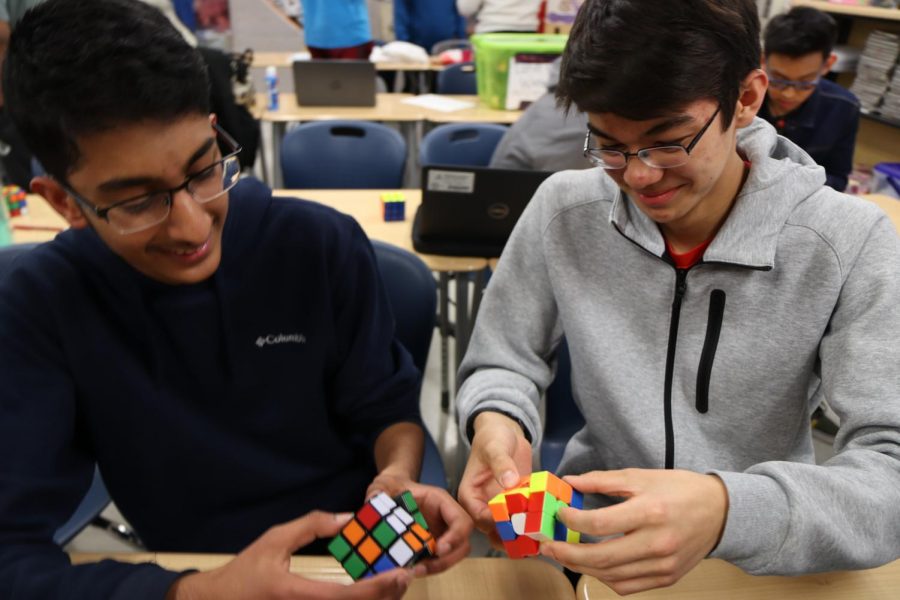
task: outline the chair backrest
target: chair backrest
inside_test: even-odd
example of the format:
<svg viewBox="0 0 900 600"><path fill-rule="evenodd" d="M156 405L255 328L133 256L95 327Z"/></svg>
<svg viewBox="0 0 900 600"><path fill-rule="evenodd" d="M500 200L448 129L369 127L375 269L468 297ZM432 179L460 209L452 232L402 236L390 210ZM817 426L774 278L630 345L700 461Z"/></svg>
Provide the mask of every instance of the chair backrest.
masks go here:
<svg viewBox="0 0 900 600"><path fill-rule="evenodd" d="M416 255L401 248L383 242L372 240L381 277L386 289L395 319L396 337L410 353L417 368L424 373L429 349L436 322L437 289L432 273ZM425 447L420 482L447 489L447 477L438 448L430 433L425 431Z"/></svg>
<svg viewBox="0 0 900 600"><path fill-rule="evenodd" d="M540 450L541 468L552 472L556 471L569 439L584 426L584 418L573 398L571 383L571 359L566 341L564 339L557 349L557 369L555 379L546 392L546 411L543 441Z"/></svg>
<svg viewBox="0 0 900 600"><path fill-rule="evenodd" d="M477 94L477 86L475 66L473 62L464 62L455 64L448 66L437 73L435 89L438 94L453 94L472 95Z"/></svg>
<svg viewBox="0 0 900 600"><path fill-rule="evenodd" d="M407 144L397 131L378 123L361 121L332 120L300 124L288 132L283 139L281 149L281 163L285 187L295 189L327 188L388 189L401 187L406 160Z"/></svg>
<svg viewBox="0 0 900 600"><path fill-rule="evenodd" d="M446 50L453 49L469 49L473 47L470 40L466 38L453 38L439 41L434 44L433 45L430 51L431 56L435 56Z"/></svg>
<svg viewBox="0 0 900 600"><path fill-rule="evenodd" d="M437 127L426 134L422 140L420 148L420 165L489 166L494 151L508 128L502 125L487 123L459 123L444 125Z"/></svg>

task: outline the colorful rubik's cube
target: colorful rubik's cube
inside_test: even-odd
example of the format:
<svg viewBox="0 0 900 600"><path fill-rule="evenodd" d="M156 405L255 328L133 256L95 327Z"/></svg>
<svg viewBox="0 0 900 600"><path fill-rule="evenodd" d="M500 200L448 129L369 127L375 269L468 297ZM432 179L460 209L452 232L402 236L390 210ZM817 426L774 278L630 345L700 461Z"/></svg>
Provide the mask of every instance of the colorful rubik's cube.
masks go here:
<svg viewBox="0 0 900 600"><path fill-rule="evenodd" d="M435 555L436 544L411 493L407 491L393 499L385 493L380 493L371 499L356 513L354 517L328 545L329 552L339 561L350 576L356 580L399 567L412 566L422 559Z"/></svg>
<svg viewBox="0 0 900 600"><path fill-rule="evenodd" d="M26 192L21 188L12 184L11 186L2 186L2 194L7 206L10 217L15 217L27 213Z"/></svg>
<svg viewBox="0 0 900 600"><path fill-rule="evenodd" d="M381 198L384 221L401 221L405 220L405 198L402 192L383 192Z"/></svg>
<svg viewBox="0 0 900 600"><path fill-rule="evenodd" d="M581 533L567 529L557 518L558 510L564 506L581 509L583 505L583 495L563 480L547 471L533 473L521 479L517 487L499 494L489 501L488 505L495 521L497 531L510 558L522 558L538 554L540 541L565 541L571 543L579 543Z"/></svg>

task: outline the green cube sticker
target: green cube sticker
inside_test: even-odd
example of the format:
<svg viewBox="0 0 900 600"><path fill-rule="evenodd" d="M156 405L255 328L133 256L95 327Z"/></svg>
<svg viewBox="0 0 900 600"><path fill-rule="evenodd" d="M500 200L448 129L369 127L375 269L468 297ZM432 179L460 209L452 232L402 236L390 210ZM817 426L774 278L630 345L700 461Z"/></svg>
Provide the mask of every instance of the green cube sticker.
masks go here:
<svg viewBox="0 0 900 600"><path fill-rule="evenodd" d="M343 537L339 535L334 538L328 545L328 550L338 561L342 561L351 550L351 546L349 544Z"/></svg>
<svg viewBox="0 0 900 600"><path fill-rule="evenodd" d="M413 517L417 523L425 529L428 530L427 524L421 512L417 511L413 513Z"/></svg>
<svg viewBox="0 0 900 600"><path fill-rule="evenodd" d="M405 491L400 497L406 509L411 513L418 511L418 507L410 491Z"/></svg>
<svg viewBox="0 0 900 600"><path fill-rule="evenodd" d="M381 521L376 527L373 532L373 536L382 548L386 548L396 539L397 534L391 526L385 521Z"/></svg>
<svg viewBox="0 0 900 600"><path fill-rule="evenodd" d="M344 568L354 580L358 580L365 572L367 568L366 564L356 553L352 553L348 559L343 564Z"/></svg>

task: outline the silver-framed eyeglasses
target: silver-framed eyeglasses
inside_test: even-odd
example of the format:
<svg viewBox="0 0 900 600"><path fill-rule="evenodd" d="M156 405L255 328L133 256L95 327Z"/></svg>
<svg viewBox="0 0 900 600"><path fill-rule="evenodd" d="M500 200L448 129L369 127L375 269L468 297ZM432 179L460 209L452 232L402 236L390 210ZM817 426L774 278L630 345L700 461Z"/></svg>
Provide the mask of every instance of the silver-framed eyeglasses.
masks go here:
<svg viewBox="0 0 900 600"><path fill-rule="evenodd" d="M630 157L634 156L650 167L662 169L677 167L685 164L689 159L690 153L713 122L720 111L718 106L712 115L690 142L686 146L678 144L668 144L652 146L640 149L635 152L627 152L591 146L593 132L589 128L585 137L583 155L595 165L605 169L616 170L625 168Z"/></svg>
<svg viewBox="0 0 900 600"><path fill-rule="evenodd" d="M168 217L175 194L185 189L196 203L204 204L222 196L236 185L241 171L238 155L242 148L230 135L217 125L213 125L214 130L232 150L225 156L199 171L190 175L179 185L170 189L156 191L125 199L101 208L79 194L66 184L61 182L62 187L80 204L108 223L120 234L130 234L145 230L162 222Z"/></svg>

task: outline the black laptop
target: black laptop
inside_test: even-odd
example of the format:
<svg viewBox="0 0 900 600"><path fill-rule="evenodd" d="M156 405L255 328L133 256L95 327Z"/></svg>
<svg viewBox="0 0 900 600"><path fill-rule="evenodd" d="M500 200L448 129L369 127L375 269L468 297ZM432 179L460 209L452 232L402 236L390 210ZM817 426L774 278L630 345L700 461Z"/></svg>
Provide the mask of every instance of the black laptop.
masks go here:
<svg viewBox="0 0 900 600"><path fill-rule="evenodd" d="M374 63L364 60L305 60L292 63L295 94L298 106L367 107L376 106L376 69Z"/></svg>
<svg viewBox="0 0 900 600"><path fill-rule="evenodd" d="M425 166L422 175L422 202L416 214L413 226L413 247L421 253L455 256L499 257L515 224L538 187L552 173L543 171L495 169L485 167Z"/></svg>

